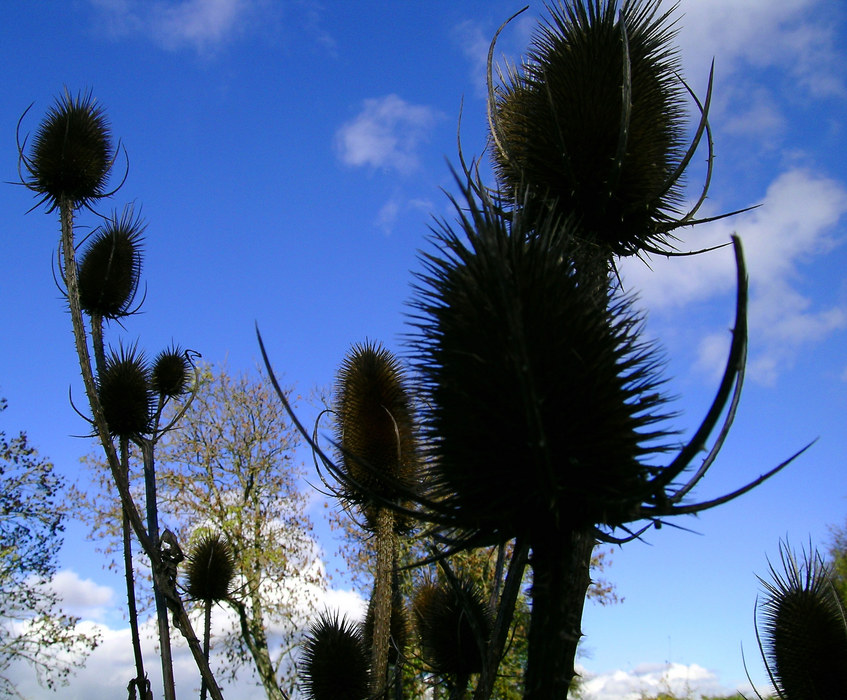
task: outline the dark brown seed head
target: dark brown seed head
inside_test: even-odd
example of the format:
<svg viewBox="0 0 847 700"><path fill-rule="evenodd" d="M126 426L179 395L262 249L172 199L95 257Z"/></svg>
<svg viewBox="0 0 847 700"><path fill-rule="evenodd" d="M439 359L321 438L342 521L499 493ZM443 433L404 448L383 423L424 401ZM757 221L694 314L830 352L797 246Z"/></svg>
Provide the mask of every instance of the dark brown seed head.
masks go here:
<svg viewBox="0 0 847 700"><path fill-rule="evenodd" d="M111 434L120 437L133 437L148 432L153 410L153 401L149 381L150 371L144 355L134 345L127 349L121 346L118 352L113 351L106 359L105 367L98 378L98 392L101 405Z"/></svg>
<svg viewBox="0 0 847 700"><path fill-rule="evenodd" d="M186 393L189 388L192 372L192 366L185 351L178 346L174 345L169 348L160 352L153 363L151 378L151 387L156 394L168 398L175 398Z"/></svg>
<svg viewBox="0 0 847 700"><path fill-rule="evenodd" d="M339 619L338 615L325 612L312 624L303 646L302 658L299 665L304 693L311 700L363 700L369 696L369 677L368 654L363 641L361 627L345 618Z"/></svg>
<svg viewBox="0 0 847 700"><path fill-rule="evenodd" d="M229 543L220 535L215 533L204 536L193 546L188 558L186 569L187 592L192 599L207 602L218 602L224 600L229 596L235 575L235 558Z"/></svg>

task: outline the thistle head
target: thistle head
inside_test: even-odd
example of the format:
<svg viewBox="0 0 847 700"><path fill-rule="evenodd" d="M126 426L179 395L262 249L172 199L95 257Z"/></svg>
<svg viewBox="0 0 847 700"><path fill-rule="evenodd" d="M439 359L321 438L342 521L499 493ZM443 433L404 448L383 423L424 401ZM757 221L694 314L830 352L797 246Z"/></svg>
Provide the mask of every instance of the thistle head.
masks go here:
<svg viewBox="0 0 847 700"><path fill-rule="evenodd" d="M363 700L369 696L369 669L367 649L363 641L361 626L344 618L339 619L338 614L323 612L311 626L302 647L302 656L299 664L304 692L309 700Z"/></svg>
<svg viewBox="0 0 847 700"><path fill-rule="evenodd" d="M113 436L131 438L148 432L153 414L153 398L150 388L150 369L144 354L138 351L137 346L133 345L128 348L121 346L118 351L111 351L98 378L98 395L109 430Z"/></svg>
<svg viewBox="0 0 847 700"><path fill-rule="evenodd" d="M764 626L762 631L763 653L768 670L781 698L828 698L841 697L847 687L847 618L828 571L816 552L804 553L803 561L798 561L796 554L780 543L781 571L770 566L770 580L761 580L765 589L765 598L758 609Z"/></svg>
<svg viewBox="0 0 847 700"><path fill-rule="evenodd" d="M336 419L336 436L343 471L349 478L350 485L345 487L346 497L362 506L369 521L373 510L367 506L375 496L386 499L397 499L402 491L413 484L417 468L417 448L411 396L406 384L402 367L394 355L378 343L367 342L354 345L346 357L337 375L335 407Z"/></svg>
<svg viewBox="0 0 847 700"><path fill-rule="evenodd" d="M81 309L90 315L108 319L117 319L130 315L140 279L144 225L140 218L134 214L131 207L127 207L119 218L116 214L98 229L82 254L78 272Z"/></svg>
<svg viewBox="0 0 847 700"><path fill-rule="evenodd" d="M467 579L460 579L455 586L426 582L417 589L413 603L413 613L424 659L436 673L443 675L462 676L481 672L483 667L483 654L492 631L493 621L481 590L474 582Z"/></svg>
<svg viewBox="0 0 847 700"><path fill-rule="evenodd" d="M192 364L189 358L188 352L183 350L176 344L158 353L154 361L151 374L151 388L155 393L164 398L175 398L184 394L189 390L192 374Z"/></svg>
<svg viewBox="0 0 847 700"><path fill-rule="evenodd" d="M439 252L424 257L425 271L419 275L413 302L415 333L411 338L413 362L420 377L423 444L427 445L431 497L446 528L453 522L458 535L474 535L489 543L506 541L519 533L539 534L549 527L580 527L627 522L633 509L649 496L648 483L652 468L642 462L646 455L666 448L656 443L669 433L654 428L662 418L660 363L654 347L640 338L640 321L627 299L609 298L603 286L582 275L573 263L574 227L570 221L527 221L517 212L508 222L490 200L478 201L469 187L460 210L461 231L457 233L445 222L435 232Z"/></svg>
<svg viewBox="0 0 847 700"><path fill-rule="evenodd" d="M609 256L637 254L643 247L660 245L682 199L679 165L683 157L685 91L678 76L680 68L677 52L670 44L675 34L668 12L659 15L658 2L628 0L618 12L618 3L607 0L572 0L550 11L550 19L538 29L528 56L521 69L513 69L493 94L491 116L494 166L499 182L512 199L522 199L526 187L531 195L527 204L539 213L551 207L560 218L573 217L580 225L580 235Z"/></svg>
<svg viewBox="0 0 847 700"><path fill-rule="evenodd" d="M42 198L39 203L48 203L50 212L65 203L74 210L106 195L106 183L115 156L110 127L104 111L95 101L90 93L78 93L75 98L66 90L49 111L36 132L29 154L20 149L20 160L28 174L23 183Z"/></svg>
<svg viewBox="0 0 847 700"><path fill-rule="evenodd" d="M236 573L235 557L231 547L226 539L219 534L213 533L202 536L192 548L187 560L185 575L188 595L193 599L209 603L223 601L229 596Z"/></svg>

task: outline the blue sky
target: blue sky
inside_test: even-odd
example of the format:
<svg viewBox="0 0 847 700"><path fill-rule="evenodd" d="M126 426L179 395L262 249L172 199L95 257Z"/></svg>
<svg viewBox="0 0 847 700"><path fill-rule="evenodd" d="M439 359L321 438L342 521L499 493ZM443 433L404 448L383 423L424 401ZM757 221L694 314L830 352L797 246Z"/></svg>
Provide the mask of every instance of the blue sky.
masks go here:
<svg viewBox="0 0 847 700"><path fill-rule="evenodd" d="M173 340L235 370L251 370L259 358L253 325L258 321L277 370L302 391L328 385L349 344L372 337L403 354L404 316L418 249L426 249L430 217L452 214L441 188L451 189L459 109L464 99L461 135L466 155L482 155L485 143L484 67L490 37L521 6L508 2L343 3L257 0L50 0L0 5L4 86L0 107L0 181L16 181L15 125L31 102L21 130L31 132L62 89L93 91L130 156L126 184L101 210L110 211L133 201L147 220L144 312L108 332L155 353ZM683 246L692 249L725 242L736 231L745 245L751 280L749 373L736 423L723 453L694 496L709 499L750 481L816 437L820 440L788 470L736 502L678 523L694 533L667 527L613 552L607 575L625 602L608 608L586 606L584 664L597 700L625 699L663 674L707 691L728 690L745 683L741 646L755 681L764 685L752 624L757 580L785 536L797 545L826 543L828 525L843 523L847 514L847 353L847 247L847 167L843 142L847 134L847 8L831 0L681 0L679 41L686 79L703 95L712 56L716 59L712 118L715 140L715 170L707 214L763 204L747 214L683 232ZM35 202L23 187L1 184L0 223L6 251L0 258L0 394L10 401L0 427L8 434L22 429L70 480L78 477L87 427L68 404L68 392L83 400L67 314L50 272L58 238L56 216L28 210ZM621 275L648 315L647 329L666 349L680 427L690 433L708 406L727 347L734 305L734 267L726 249L694 258L624 262ZM119 617L120 581L106 572L81 527L70 524L58 584L74 610L105 631L107 641L62 697L106 698L125 686L124 673L110 686L104 674L127 649ZM498 55L518 60L544 7L536 2L500 36ZM21 689L30 698L50 697L21 669ZM694 198L705 157L703 152L690 178Z"/></svg>

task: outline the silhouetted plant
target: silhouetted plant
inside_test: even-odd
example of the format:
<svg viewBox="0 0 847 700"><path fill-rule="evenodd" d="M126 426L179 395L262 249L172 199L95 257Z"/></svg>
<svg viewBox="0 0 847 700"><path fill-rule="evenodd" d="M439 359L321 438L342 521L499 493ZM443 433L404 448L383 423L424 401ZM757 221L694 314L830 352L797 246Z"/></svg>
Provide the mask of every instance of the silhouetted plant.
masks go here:
<svg viewBox="0 0 847 700"><path fill-rule="evenodd" d="M762 602L756 604L762 626L757 625L757 637L770 679L779 697L785 700L825 700L844 697L847 692L847 615L834 587L829 572L816 550L804 551L800 560L787 544L779 543L780 569L769 563L769 580L760 578L765 594Z"/></svg>
<svg viewBox="0 0 847 700"><path fill-rule="evenodd" d="M323 613L311 627L303 646L303 657L300 663L302 686L309 700L365 700L369 695L369 670L368 663L369 653L363 640L361 627L345 618L339 619L338 614Z"/></svg>

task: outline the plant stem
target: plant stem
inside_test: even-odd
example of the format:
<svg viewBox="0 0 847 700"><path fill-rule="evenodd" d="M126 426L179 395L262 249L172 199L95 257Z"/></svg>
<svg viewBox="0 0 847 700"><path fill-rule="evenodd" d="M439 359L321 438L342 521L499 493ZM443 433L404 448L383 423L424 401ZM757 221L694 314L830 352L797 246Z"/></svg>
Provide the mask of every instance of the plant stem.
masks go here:
<svg viewBox="0 0 847 700"><path fill-rule="evenodd" d="M122 528L124 563L126 582L128 612L137 677L137 687L142 696L145 697L146 685L146 680L143 663L138 625L134 579L134 569L132 559L131 532L127 514L122 509ZM121 462L124 474L128 479L128 455L129 447L127 438L122 438L120 443L121 457Z"/></svg>
<svg viewBox="0 0 847 700"><path fill-rule="evenodd" d="M204 627L203 650L204 656L207 662L209 661L211 628L211 613L212 601L206 600L204 607ZM207 694L207 686L205 678L201 677L201 681L200 700L206 700Z"/></svg>
<svg viewBox="0 0 847 700"><path fill-rule="evenodd" d="M383 693L387 678L390 635L391 605L392 599L392 571L394 567L395 555L394 512L387 508L379 507L377 515L376 550L376 567L373 598L374 622L371 655L371 683L370 692L372 697L380 697Z"/></svg>
<svg viewBox="0 0 847 700"><path fill-rule="evenodd" d="M533 544L531 562L533 571L532 604L524 694L524 700L549 700L553 698L566 698L575 674L575 660L578 643L582 635L581 622L585 598L590 582L590 561L595 542L593 530L589 529L562 532L551 527Z"/></svg>
<svg viewBox="0 0 847 700"><path fill-rule="evenodd" d="M162 667L165 700L175 700L175 687L169 630L168 611L164 596L156 577L153 580L154 599L156 607ZM155 469L153 444L151 440L141 439L141 443L144 466L145 485L147 509L147 528L149 535L154 542L159 542L158 510L156 496Z"/></svg>

